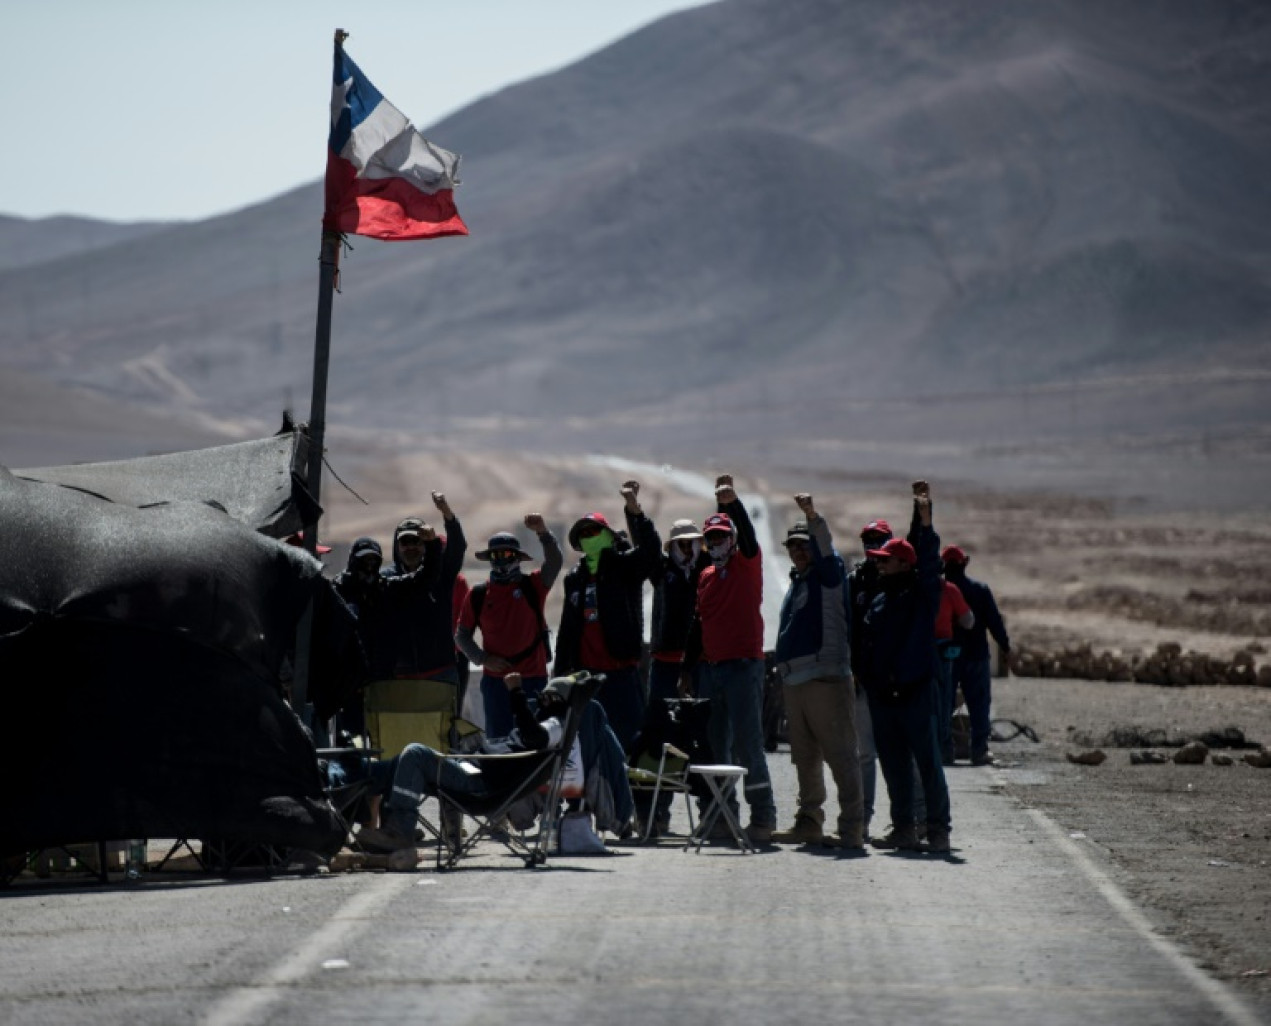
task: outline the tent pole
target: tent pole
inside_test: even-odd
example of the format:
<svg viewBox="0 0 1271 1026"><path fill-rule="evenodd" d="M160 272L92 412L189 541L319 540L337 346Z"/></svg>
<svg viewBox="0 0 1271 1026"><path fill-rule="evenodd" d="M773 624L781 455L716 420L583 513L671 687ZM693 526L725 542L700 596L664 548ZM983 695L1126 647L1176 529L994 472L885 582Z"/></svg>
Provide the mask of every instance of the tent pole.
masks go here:
<svg viewBox="0 0 1271 1026"><path fill-rule="evenodd" d="M320 277L308 438L309 450L305 484L316 505L321 502L321 477L324 448L326 405L333 298L338 267L341 236L333 232L323 232L320 259ZM293 706L304 722L312 724L308 701L308 688L313 620L313 609L311 603L298 625L292 692ZM304 548L315 557L318 539L317 520L304 526Z"/></svg>

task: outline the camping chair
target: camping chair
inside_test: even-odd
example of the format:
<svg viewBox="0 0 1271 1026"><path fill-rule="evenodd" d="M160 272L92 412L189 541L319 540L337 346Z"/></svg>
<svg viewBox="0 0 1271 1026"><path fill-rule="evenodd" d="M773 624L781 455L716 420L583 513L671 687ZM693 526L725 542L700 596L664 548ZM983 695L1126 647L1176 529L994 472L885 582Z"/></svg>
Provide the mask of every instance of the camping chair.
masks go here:
<svg viewBox="0 0 1271 1026"><path fill-rule="evenodd" d="M466 839L456 832L442 833L437 850L437 869L455 868L462 857L472 852L482 838L498 841L530 867L544 864L553 835L558 826L565 769L582 721L584 711L605 678L597 675L578 678L570 693L559 745L550 749L504 754L469 754L460 757L480 765L514 762L522 769L513 785L493 794L479 797L448 792L438 786L437 796L445 814L448 809L452 815L470 817L476 827ZM505 821L514 805L532 797L542 787L546 787L546 797L536 837L528 839L506 830Z"/></svg>
<svg viewBox="0 0 1271 1026"><path fill-rule="evenodd" d="M364 706L366 727L370 738L370 747L397 754L411 742L421 743L438 751L449 752L453 743L452 732L457 716L458 686L449 682L425 679L390 679L371 682L364 690Z"/></svg>
<svg viewBox="0 0 1271 1026"><path fill-rule="evenodd" d="M423 744L439 752L448 753L454 750L463 737L476 731L476 726L458 718L458 685L438 680L403 678L374 681L364 688L364 717L371 748L392 754L400 752L411 742ZM420 823L425 832L440 842L441 830L426 818L420 817Z"/></svg>
<svg viewBox="0 0 1271 1026"><path fill-rule="evenodd" d="M669 742L663 742L658 756L646 750L636 753L628 770L628 782L633 792L650 793L649 809L640 843L649 843L654 827L659 796L663 793L684 794L691 835L695 830L693 804L690 799L693 789L688 776L690 756Z"/></svg>

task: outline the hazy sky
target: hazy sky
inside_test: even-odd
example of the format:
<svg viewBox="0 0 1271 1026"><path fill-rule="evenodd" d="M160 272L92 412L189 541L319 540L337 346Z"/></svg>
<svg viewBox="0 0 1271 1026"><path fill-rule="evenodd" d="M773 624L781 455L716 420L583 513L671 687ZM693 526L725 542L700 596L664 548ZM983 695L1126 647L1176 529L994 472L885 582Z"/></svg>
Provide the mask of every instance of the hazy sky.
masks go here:
<svg viewBox="0 0 1271 1026"><path fill-rule="evenodd" d="M703 0L475 0L446 4L415 0L221 0L213 5L177 0L25 0L6 9L4 22L11 91L0 213L32 217L69 213L118 220L199 218L249 205L321 176L325 166L333 30L339 26L352 34L345 48L385 97L421 127L502 86L566 65L669 12L702 4Z"/></svg>

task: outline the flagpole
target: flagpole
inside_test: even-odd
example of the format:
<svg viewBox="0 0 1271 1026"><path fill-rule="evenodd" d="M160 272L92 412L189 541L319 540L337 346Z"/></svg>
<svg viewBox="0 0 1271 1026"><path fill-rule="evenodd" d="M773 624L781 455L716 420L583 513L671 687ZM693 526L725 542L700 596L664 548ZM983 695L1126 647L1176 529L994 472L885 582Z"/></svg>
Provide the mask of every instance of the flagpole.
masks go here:
<svg viewBox="0 0 1271 1026"><path fill-rule="evenodd" d="M321 244L318 306L316 324L310 412L307 432L308 447L305 485L317 508L321 500L321 480L324 449L327 387L328 383L332 310L342 237L339 232L323 231ZM313 628L313 607L310 603L298 626L295 664L293 668L292 695L293 706L306 722L310 719L308 704L308 686ZM304 525L303 538L304 549L317 558L319 513L313 523ZM341 47L348 34L337 27L334 36L335 47Z"/></svg>

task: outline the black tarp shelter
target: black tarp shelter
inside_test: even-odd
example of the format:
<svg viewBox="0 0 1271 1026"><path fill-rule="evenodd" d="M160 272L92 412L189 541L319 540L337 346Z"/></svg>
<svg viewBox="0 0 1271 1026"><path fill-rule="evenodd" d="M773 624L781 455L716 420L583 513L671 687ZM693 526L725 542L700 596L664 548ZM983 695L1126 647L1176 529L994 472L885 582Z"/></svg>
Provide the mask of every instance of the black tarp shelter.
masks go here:
<svg viewBox="0 0 1271 1026"><path fill-rule="evenodd" d="M321 715L328 715L358 682L358 660L350 616L321 574L321 565L304 551L266 536L290 533L300 522L293 466L296 438L285 434L261 442L119 463L12 473L0 467L0 724L0 855L63 843L134 837L201 837L331 851L343 840L342 828L323 796L313 745L279 693L279 672L292 647L298 621L312 600L316 622L310 695Z"/></svg>
<svg viewBox="0 0 1271 1026"><path fill-rule="evenodd" d="M140 508L168 501L215 502L237 521L272 538L284 538L300 530L305 522L315 522L318 509L304 486L309 439L300 431L286 429L271 437L203 449L119 461L12 470L17 478L65 486L121 504Z"/></svg>

